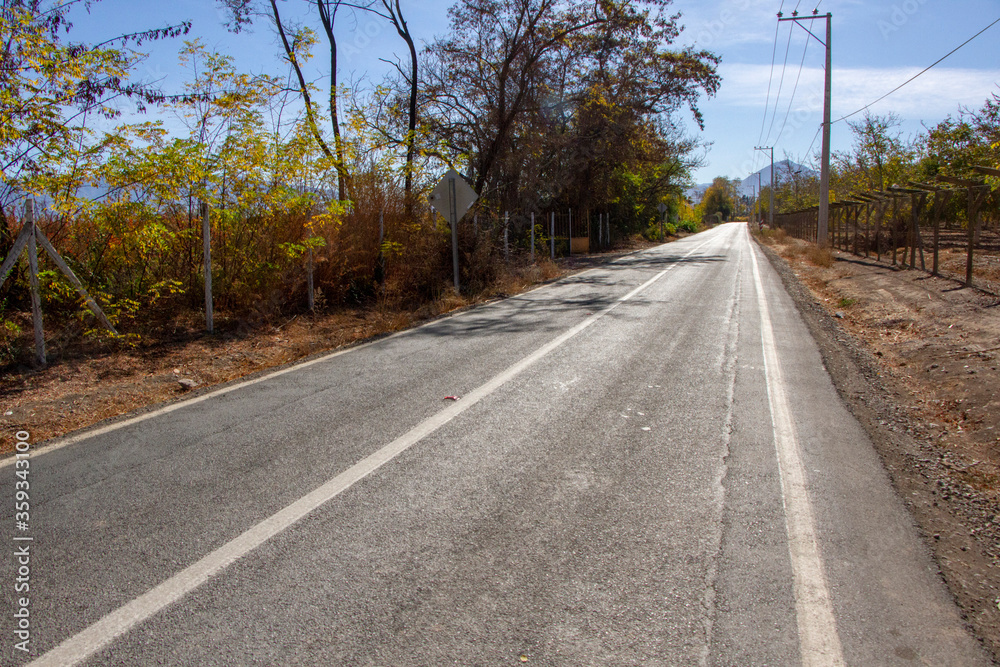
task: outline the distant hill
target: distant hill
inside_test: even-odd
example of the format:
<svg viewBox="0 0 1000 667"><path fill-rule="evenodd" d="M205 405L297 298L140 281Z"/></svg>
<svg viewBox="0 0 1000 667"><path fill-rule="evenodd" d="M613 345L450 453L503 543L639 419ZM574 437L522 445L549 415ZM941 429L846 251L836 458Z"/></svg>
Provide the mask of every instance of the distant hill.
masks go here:
<svg viewBox="0 0 1000 667"><path fill-rule="evenodd" d="M819 173L798 163L788 160L783 160L774 163L775 177L775 184L779 185L782 181L787 181L792 174L799 173L802 178L818 177ZM760 170L741 179L739 191L741 195L752 196L758 183L758 173L760 177L760 183L765 187L770 185L771 165L769 164ZM706 190L710 187L711 183L695 185L684 192L685 196L696 204L700 202Z"/></svg>
<svg viewBox="0 0 1000 667"><path fill-rule="evenodd" d="M819 173L807 167L789 160L784 160L774 163L776 189L782 181L786 182L791 179L792 175L798 173L801 178L819 177ZM740 193L746 196L752 196L758 183L758 173L760 177L760 182L763 187L769 186L771 181L771 165L769 164L760 170L748 176L741 181Z"/></svg>

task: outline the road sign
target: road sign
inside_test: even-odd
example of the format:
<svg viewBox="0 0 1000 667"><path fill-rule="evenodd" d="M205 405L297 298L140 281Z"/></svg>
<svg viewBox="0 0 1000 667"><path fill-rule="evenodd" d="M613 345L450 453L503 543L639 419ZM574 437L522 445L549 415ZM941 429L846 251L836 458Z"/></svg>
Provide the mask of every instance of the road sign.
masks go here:
<svg viewBox="0 0 1000 667"><path fill-rule="evenodd" d="M665 203L660 203L658 206L658 211L662 214L667 211L668 207Z"/></svg>
<svg viewBox="0 0 1000 667"><path fill-rule="evenodd" d="M454 178L455 188L455 198L456 214L459 221L477 200L478 196L461 175L456 170L452 169L446 173L430 195L430 203L448 219L450 211L449 205L449 182Z"/></svg>
<svg viewBox="0 0 1000 667"><path fill-rule="evenodd" d="M458 222L479 197L457 171L450 169L431 193L430 200L432 204L438 210L448 219L451 227L453 248L453 275L456 292L460 291L458 256L458 239L457 232Z"/></svg>

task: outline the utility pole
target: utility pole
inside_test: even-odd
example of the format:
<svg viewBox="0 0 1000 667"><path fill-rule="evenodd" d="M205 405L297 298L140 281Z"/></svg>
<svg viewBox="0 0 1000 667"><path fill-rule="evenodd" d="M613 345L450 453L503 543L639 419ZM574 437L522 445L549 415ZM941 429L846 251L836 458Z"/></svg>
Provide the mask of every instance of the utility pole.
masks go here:
<svg viewBox="0 0 1000 667"><path fill-rule="evenodd" d="M763 222L763 216L762 211L760 211L762 195L761 177L759 172L757 173L758 179L757 192L759 193L758 200L758 230L762 228Z"/></svg>
<svg viewBox="0 0 1000 667"><path fill-rule="evenodd" d="M792 12L792 17L784 18L781 12L778 13L778 21L793 21L818 41L825 46L826 51L822 158L817 243L823 248L828 242L829 200L830 167L831 121L832 56L831 46L832 34L832 14L819 15L816 9L812 16L798 16L797 12ZM826 42L822 40L799 22L817 19L826 19Z"/></svg>
<svg viewBox="0 0 1000 667"><path fill-rule="evenodd" d="M775 185L774 174L774 146L770 147L755 147L755 150L770 150L770 177L769 210L769 227L774 228L774 189Z"/></svg>

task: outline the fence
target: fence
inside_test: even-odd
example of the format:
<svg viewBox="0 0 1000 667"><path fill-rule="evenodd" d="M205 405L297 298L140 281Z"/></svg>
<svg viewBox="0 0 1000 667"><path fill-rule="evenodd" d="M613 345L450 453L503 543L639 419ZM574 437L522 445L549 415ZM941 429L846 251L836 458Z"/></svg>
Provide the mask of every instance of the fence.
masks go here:
<svg viewBox="0 0 1000 667"><path fill-rule="evenodd" d="M475 237L482 242L490 242L502 248L505 258L509 261L513 256L528 255L532 260L536 257L547 255L552 259L608 249L617 239L613 240L609 214L602 211L585 214L587 219L574 209L533 213L515 213L505 212L501 215L471 215ZM459 224L468 225L468 216Z"/></svg>
<svg viewBox="0 0 1000 667"><path fill-rule="evenodd" d="M960 280L967 286L973 285L1000 296L1000 217L994 209L983 210L991 189L982 182L938 176L938 184L909 182L906 187L894 186L885 191L853 194L850 199L830 204L828 241L832 247L864 257L885 260L902 269L918 269ZM811 242L817 242L818 207L775 215L774 226L791 236Z"/></svg>
<svg viewBox="0 0 1000 667"><path fill-rule="evenodd" d="M554 258L609 248L614 242L609 215L603 211L582 216L574 209L523 214L505 213L501 216L466 216L460 223L460 230L467 240L494 257L500 252L506 262L529 260L533 262L545 255ZM22 257L26 258L33 326L35 331L36 364L46 365L45 341L43 336L38 261L36 241L42 247L59 270L74 287L105 329L117 336L117 331L102 309L49 241L36 222L34 202L27 200L22 226L4 255L0 255L0 288ZM200 270L204 291L205 328L211 334L214 330L213 267L213 243L219 242L216 215L206 204L199 204L195 223L202 234L192 236L201 247L202 260ZM301 267L293 269L306 280L306 302L311 312L315 306L314 274L315 264L313 249L311 245L302 253ZM383 216L378 216L378 246L382 247L386 231ZM385 260L380 251L378 257L379 269L384 271Z"/></svg>

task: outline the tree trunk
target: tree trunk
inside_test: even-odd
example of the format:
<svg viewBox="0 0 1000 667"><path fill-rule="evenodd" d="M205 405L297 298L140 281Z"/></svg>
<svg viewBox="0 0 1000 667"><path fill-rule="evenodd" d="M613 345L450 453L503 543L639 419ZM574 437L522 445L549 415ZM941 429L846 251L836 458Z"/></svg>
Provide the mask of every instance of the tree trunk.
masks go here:
<svg viewBox="0 0 1000 667"><path fill-rule="evenodd" d="M338 52L336 40L333 28L335 20L335 16L339 3L334 2L334 8L331 13L329 6L329 0L316 0L322 23L330 45L331 77L329 100L336 155L336 167L338 175L338 199L343 201L349 198L350 177L346 168L345 153L339 123L338 88Z"/></svg>

